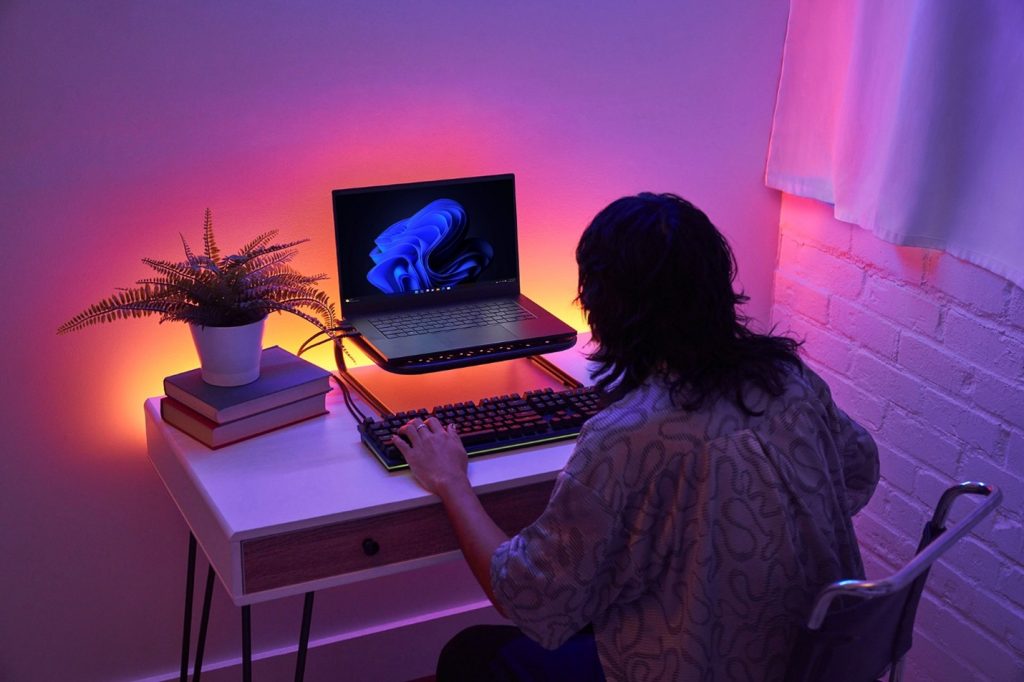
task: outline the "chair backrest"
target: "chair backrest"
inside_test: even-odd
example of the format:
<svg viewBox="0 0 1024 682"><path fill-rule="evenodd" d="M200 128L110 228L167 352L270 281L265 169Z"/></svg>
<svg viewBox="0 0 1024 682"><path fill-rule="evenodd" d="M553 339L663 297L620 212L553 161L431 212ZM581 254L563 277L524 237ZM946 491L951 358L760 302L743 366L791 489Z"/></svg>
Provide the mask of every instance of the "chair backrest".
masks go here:
<svg viewBox="0 0 1024 682"><path fill-rule="evenodd" d="M932 518L926 525L915 557L894 575L879 581L845 580L828 585L819 593L806 626L802 629L787 668L786 682L809 682L823 680L831 682L864 682L878 679L888 667L893 682L899 678L903 657L911 647L914 619L919 599L931 564L996 507L1002 499L1002 493L997 487L977 482L965 482L947 489L940 499ZM972 510L965 518L950 529L944 526L953 501L963 494L985 495L986 499Z"/></svg>

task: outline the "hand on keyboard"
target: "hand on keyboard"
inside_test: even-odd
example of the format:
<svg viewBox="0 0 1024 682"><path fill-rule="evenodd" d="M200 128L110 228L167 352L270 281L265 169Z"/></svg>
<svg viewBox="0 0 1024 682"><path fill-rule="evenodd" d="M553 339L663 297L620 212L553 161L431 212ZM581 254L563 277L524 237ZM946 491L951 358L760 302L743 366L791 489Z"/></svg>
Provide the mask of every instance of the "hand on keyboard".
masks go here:
<svg viewBox="0 0 1024 682"><path fill-rule="evenodd" d="M600 410L600 396L592 386L558 391L547 389L484 399L480 401L441 405L434 408L408 411L365 422L358 426L363 442L388 470L408 467L396 441L401 427L413 419L425 419L433 415L443 425L454 424L466 452L471 456L576 437L585 420Z"/></svg>
<svg viewBox="0 0 1024 682"><path fill-rule="evenodd" d="M425 420L414 418L401 427L398 432L399 436L392 441L412 470L415 477L424 489L431 493L441 495L446 488L466 482L467 462L467 454L458 436L455 424L442 425L436 417L430 417Z"/></svg>

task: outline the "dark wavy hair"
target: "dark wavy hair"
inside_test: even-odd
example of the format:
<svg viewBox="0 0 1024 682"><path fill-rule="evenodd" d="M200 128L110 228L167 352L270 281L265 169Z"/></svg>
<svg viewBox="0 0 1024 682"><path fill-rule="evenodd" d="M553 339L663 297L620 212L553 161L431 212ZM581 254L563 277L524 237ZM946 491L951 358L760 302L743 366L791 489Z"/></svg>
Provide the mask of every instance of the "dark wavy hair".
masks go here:
<svg viewBox="0 0 1024 682"><path fill-rule="evenodd" d="M725 238L702 211L675 194L642 194L618 199L598 213L582 235L576 251L579 274L578 297L598 347L589 357L598 364L597 385L614 400L659 374L669 383L673 404L694 411L717 397L731 398L748 413L753 413L742 399L744 386L752 382L774 396L783 393L785 364L801 366L797 353L800 343L790 338L755 333L746 327L749 320L736 309L749 298L733 289L737 263Z"/></svg>

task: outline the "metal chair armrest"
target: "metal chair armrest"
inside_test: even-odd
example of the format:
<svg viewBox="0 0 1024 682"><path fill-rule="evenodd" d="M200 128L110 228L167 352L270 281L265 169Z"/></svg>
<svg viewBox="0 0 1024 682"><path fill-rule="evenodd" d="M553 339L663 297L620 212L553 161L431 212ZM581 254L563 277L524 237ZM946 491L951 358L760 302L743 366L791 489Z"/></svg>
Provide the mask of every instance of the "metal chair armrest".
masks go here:
<svg viewBox="0 0 1024 682"><path fill-rule="evenodd" d="M842 580L826 586L818 595L808 622L808 629L817 630L822 626L832 600L840 596L849 596L862 599L889 594L903 589L932 565L935 560L975 526L1002 501L1002 492L998 487L979 482L964 482L945 491L937 506L931 523L941 528L955 499L964 494L983 494L987 498L951 529L946 530L929 544L901 569L890 577L880 580Z"/></svg>

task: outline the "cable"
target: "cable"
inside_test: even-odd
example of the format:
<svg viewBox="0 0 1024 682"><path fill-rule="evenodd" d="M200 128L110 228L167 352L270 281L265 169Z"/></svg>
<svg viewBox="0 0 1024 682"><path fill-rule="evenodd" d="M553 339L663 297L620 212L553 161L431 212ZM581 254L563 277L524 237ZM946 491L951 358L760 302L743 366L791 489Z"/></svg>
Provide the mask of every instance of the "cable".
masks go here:
<svg viewBox="0 0 1024 682"><path fill-rule="evenodd" d="M359 408L352 397L349 388L340 374L331 373L342 392L345 403L353 417L358 423L365 423L369 419ZM345 371L345 362L339 349L344 350L339 338L335 348L335 356L339 369L339 373Z"/></svg>
<svg viewBox="0 0 1024 682"><path fill-rule="evenodd" d="M335 358L340 372L347 371L343 355L347 355L354 363L354 359L342 343L344 338L359 336L359 332L343 321L340 326L334 329L318 331L303 342L298 350L297 355L301 356L304 352L328 342L333 342L335 346ZM345 381L337 374L332 372L331 375L341 390L345 404L355 420L359 423L368 422L368 417L361 411L355 402ZM312 341L325 334L328 338L311 344Z"/></svg>
<svg viewBox="0 0 1024 682"><path fill-rule="evenodd" d="M303 342L297 352L297 355L301 356L305 352L320 345L333 341L339 338L345 338L353 336L358 336L359 332L352 327L346 324L329 330L321 330L317 332ZM309 343L318 337L324 335L328 336L328 338L311 345ZM339 334L335 334L335 332L343 332ZM346 353L352 359L350 354Z"/></svg>

